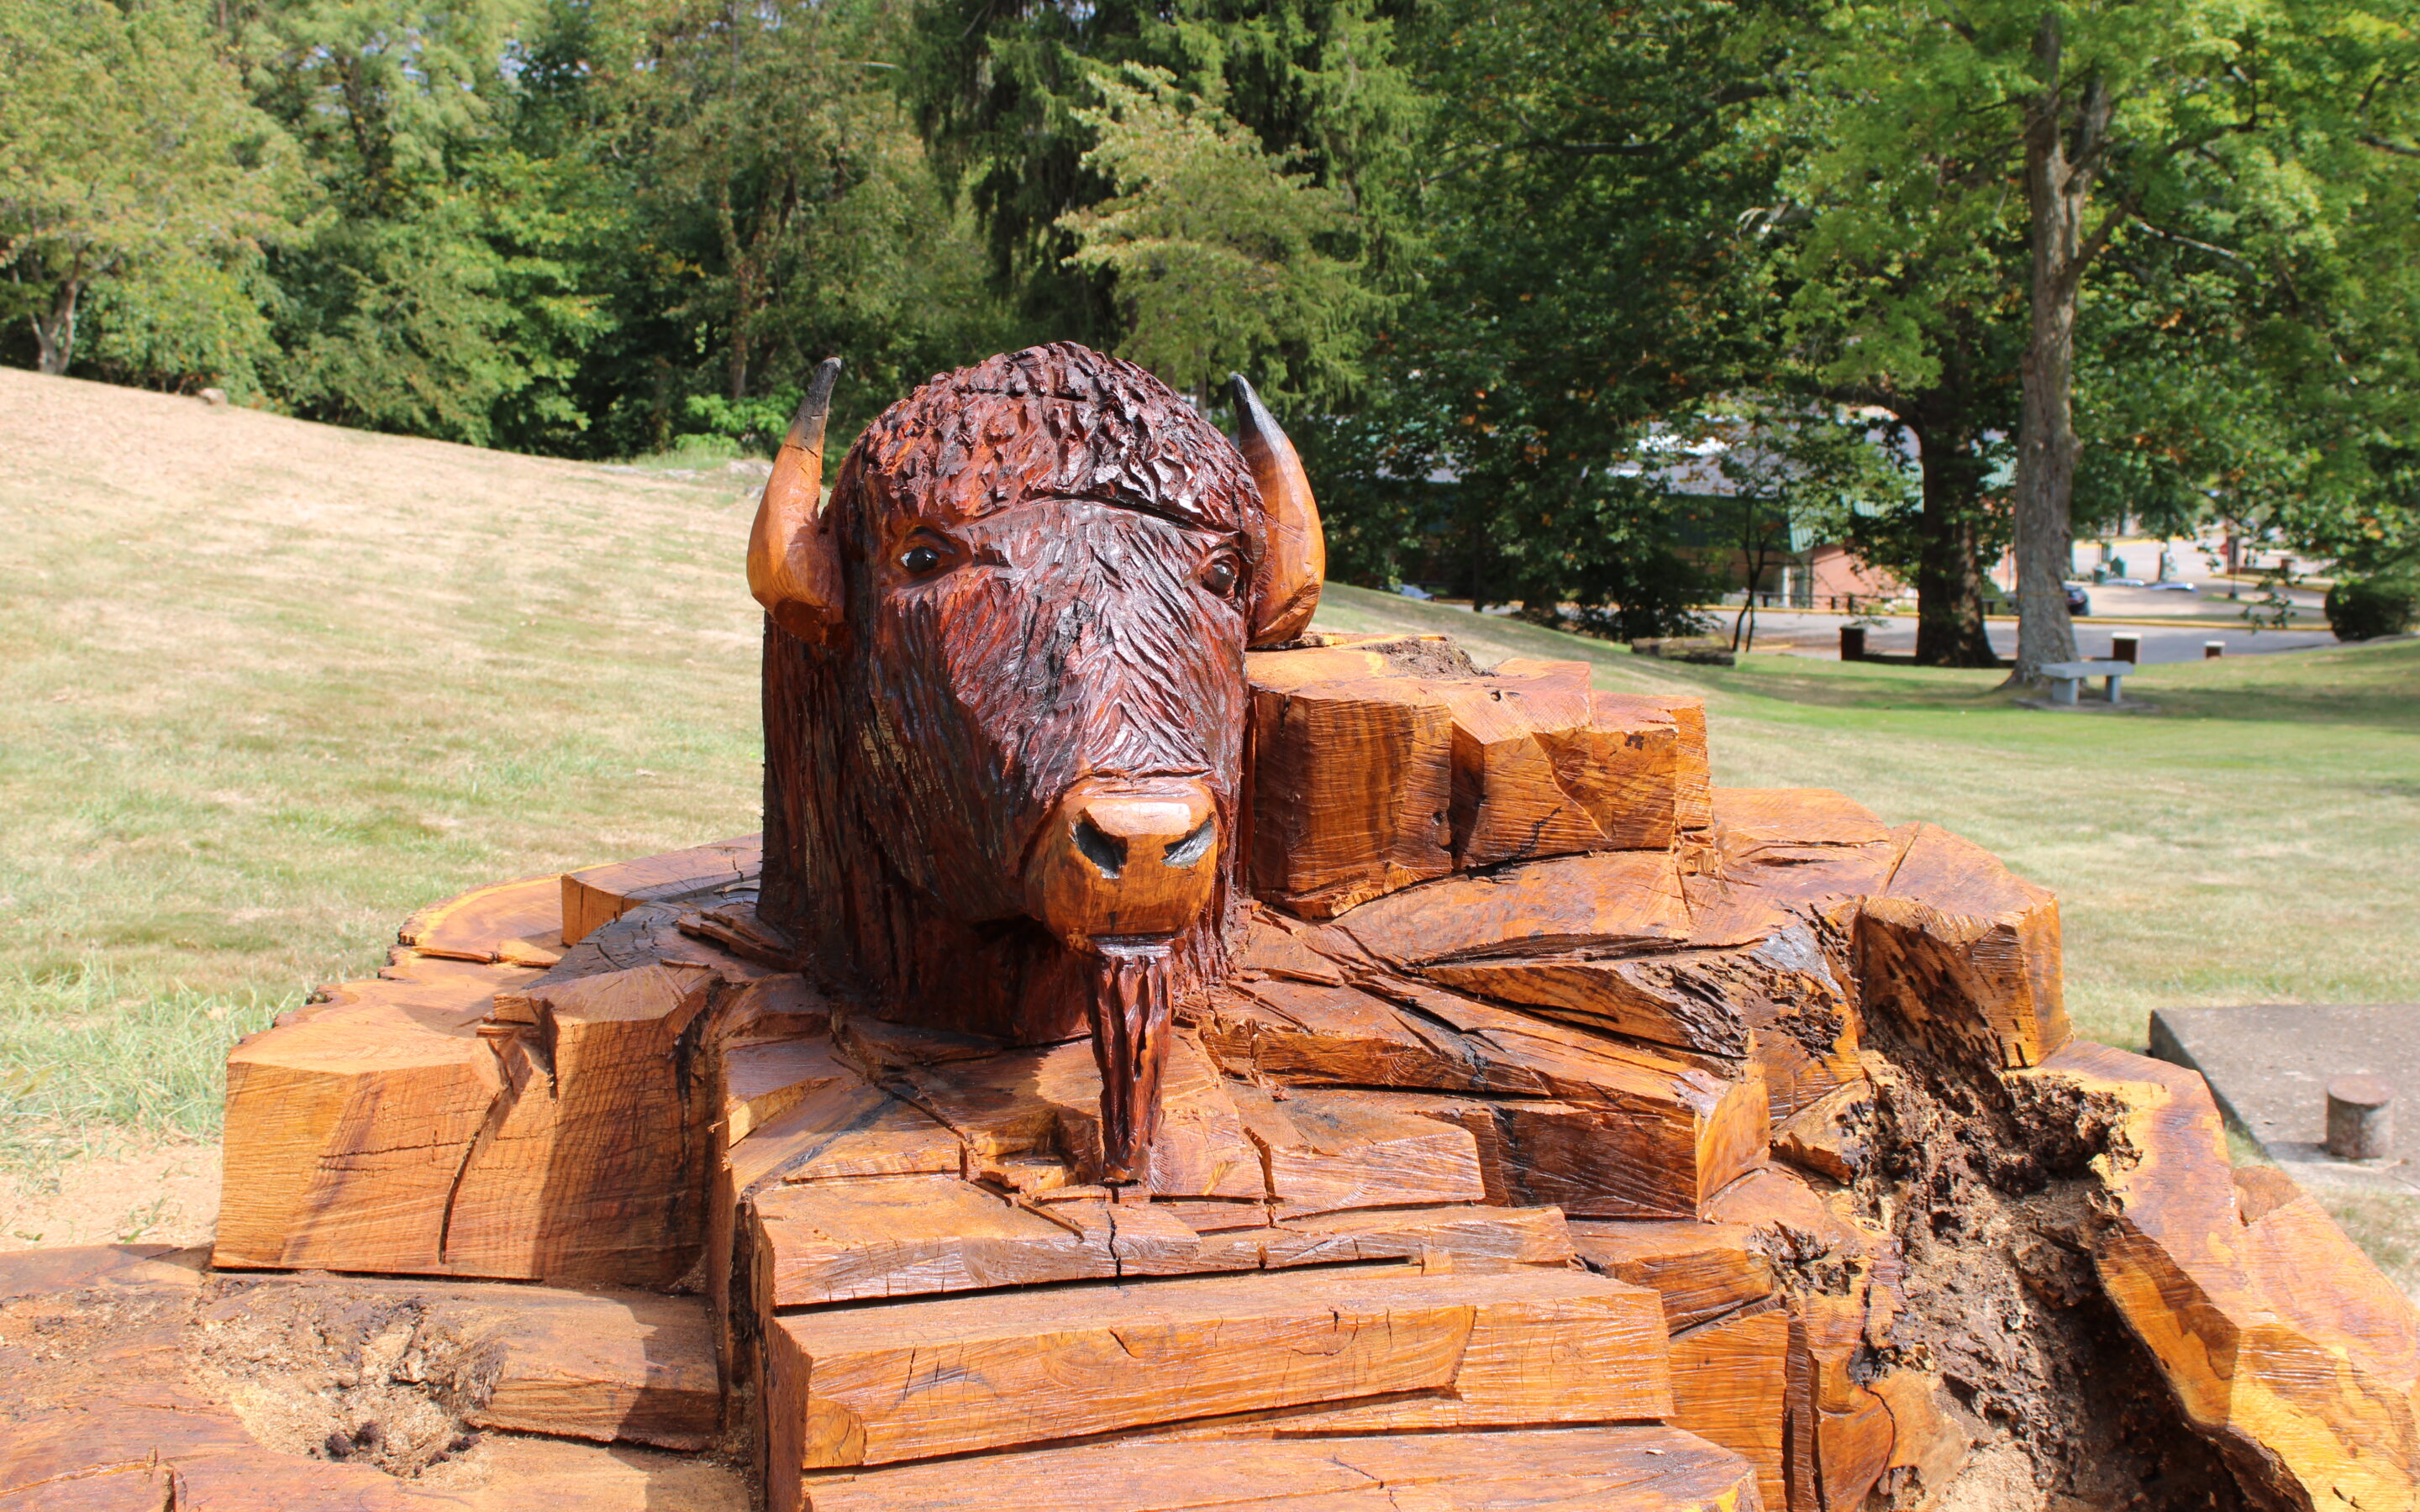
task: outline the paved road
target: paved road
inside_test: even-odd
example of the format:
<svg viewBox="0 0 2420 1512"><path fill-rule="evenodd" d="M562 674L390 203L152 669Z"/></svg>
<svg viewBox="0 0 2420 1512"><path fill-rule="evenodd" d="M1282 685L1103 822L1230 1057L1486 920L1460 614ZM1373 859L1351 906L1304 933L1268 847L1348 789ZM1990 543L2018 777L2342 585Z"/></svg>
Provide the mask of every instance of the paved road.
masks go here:
<svg viewBox="0 0 2420 1512"><path fill-rule="evenodd" d="M2132 634L2140 638L2139 661L2148 664L2201 659L2205 641L2223 640L2226 656L2304 650L2337 643L2326 629L2253 630L2240 624L2181 626L2137 625L2108 625L2086 618L2076 623L2078 653L2088 659L2108 656L2113 634ZM1838 626L1851 622L1846 615L1759 609L1756 649L1785 649L1769 641L1790 640L1792 654L1825 658L1838 657ZM1912 655L1916 640L1916 620L1894 617L1868 629L1869 651ZM1991 621L1986 627L1994 649L2005 656L2014 655L2018 625L2014 621ZM1728 635L1734 610L1727 610L1718 622L1718 633Z"/></svg>

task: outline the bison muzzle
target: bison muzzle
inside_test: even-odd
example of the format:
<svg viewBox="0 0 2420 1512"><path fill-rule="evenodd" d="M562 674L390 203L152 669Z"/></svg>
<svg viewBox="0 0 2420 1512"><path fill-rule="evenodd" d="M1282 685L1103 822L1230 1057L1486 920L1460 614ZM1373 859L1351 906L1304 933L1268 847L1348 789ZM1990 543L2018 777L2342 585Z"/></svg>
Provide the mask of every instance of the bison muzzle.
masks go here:
<svg viewBox="0 0 2420 1512"><path fill-rule="evenodd" d="M930 381L877 418L847 454L823 503L822 438L838 360L819 369L768 478L749 548L749 584L769 617L766 644L767 830L762 917L878 1016L1016 1043L1052 1043L1090 1033L1102 1076L1102 1181L1145 1181L1173 1006L1221 973L1229 918L1241 895L1237 856L1246 707L1243 651L1294 640L1314 611L1325 557L1316 509L1295 451L1240 376L1235 380L1242 451L1142 369L1068 343L1009 354Z"/></svg>

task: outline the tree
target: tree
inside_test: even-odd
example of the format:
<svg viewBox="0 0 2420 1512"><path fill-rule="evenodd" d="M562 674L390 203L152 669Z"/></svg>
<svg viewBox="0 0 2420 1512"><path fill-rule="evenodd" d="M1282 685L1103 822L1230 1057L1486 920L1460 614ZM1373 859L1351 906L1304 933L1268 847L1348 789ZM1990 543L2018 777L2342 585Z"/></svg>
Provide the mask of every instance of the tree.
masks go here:
<svg viewBox="0 0 2420 1512"><path fill-rule="evenodd" d="M248 377L269 345L256 273L264 251L291 232L282 213L294 154L274 123L252 107L236 70L196 15L171 0L116 6L99 0L0 0L0 253L6 314L29 321L40 372L62 375L77 358L80 324L96 291L106 291L128 335L117 350L144 377L171 381Z"/></svg>
<svg viewBox="0 0 2420 1512"><path fill-rule="evenodd" d="M1378 333L1358 435L1386 467L1337 490L1337 515L1357 560L1441 574L1475 604L1520 602L1541 619L1576 609L1587 625L1631 637L1687 628L1701 579L1680 548L1670 499L1619 468L1633 440L1712 396L1747 392L1771 369L1772 295L1763 251L1736 232L1742 217L1771 199L1775 163L1739 143L1741 115L1766 89L1769 57L1737 51L1738 15L1728 4L1674 3L1637 12L1565 0L1454 0L1424 13L1404 47L1434 105L1396 220L1407 227L1391 268L1407 295Z"/></svg>
<svg viewBox="0 0 2420 1512"><path fill-rule="evenodd" d="M1380 301L1357 280L1357 267L1322 248L1354 241L1354 218L1342 194L1285 169L1249 133L1204 100L1184 96L1167 69L1128 63L1119 76L1103 69L1093 76L1103 102L1073 114L1097 139L1081 162L1117 188L1117 196L1060 218L1077 245L1069 262L1112 277L1125 335L1117 349L1182 391L1206 396L1232 369L1250 369L1273 393L1345 393L1357 378L1362 321Z"/></svg>
<svg viewBox="0 0 2420 1512"><path fill-rule="evenodd" d="M906 81L922 128L953 194L965 194L987 235L994 278L1030 321L1055 335L1111 347L1140 310L1128 287L1121 309L1117 269L1100 255L1081 256L1082 214L1118 196L1114 157L1092 157L1121 111L1106 105L1094 79L1133 63L1164 70L1166 86L1242 126L1280 173L1300 176L1289 218L1296 223L1315 201L1302 190L1328 191L1351 221L1326 218L1319 253L1362 269L1365 282L1383 287L1390 239L1403 226L1393 213L1424 104L1397 49L1398 0L1106 0L1082 6L1000 6L993 0L931 0L916 9L917 56ZM1211 156L1198 139L1188 148L1195 169L1233 174L1237 137ZM1342 378L1329 357L1288 351L1289 371ZM1125 162L1138 167L1136 129L1128 129ZM1250 178L1230 178L1228 185L1266 199Z"/></svg>
<svg viewBox="0 0 2420 1512"><path fill-rule="evenodd" d="M2325 241L2345 208L2326 180L2385 110L2402 110L2413 81L2396 52L2409 47L2410 26L2393 8L2349 0L2179 0L2161 6L2077 7L2029 0L1971 0L1947 7L1899 0L1847 0L1829 8L1799 54L1805 112L1825 115L1825 149L1811 158L1804 187L1811 203L1849 201L1931 174L1947 160L1974 165L1952 188L1962 201L2024 207L2026 256L2007 277L2027 312L2014 502L2021 626L2016 679L2074 654L2064 599L2080 441L2075 411L2075 339L2089 272L2131 239L2174 236L2173 222L2217 206L2276 250Z"/></svg>

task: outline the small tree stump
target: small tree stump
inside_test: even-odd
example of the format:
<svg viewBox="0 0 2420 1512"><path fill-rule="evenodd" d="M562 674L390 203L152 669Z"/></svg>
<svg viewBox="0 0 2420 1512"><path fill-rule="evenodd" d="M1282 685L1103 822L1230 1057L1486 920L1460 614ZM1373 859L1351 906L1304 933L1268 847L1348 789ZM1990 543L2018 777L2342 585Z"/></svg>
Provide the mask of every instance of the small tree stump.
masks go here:
<svg viewBox="0 0 2420 1512"><path fill-rule="evenodd" d="M2391 1149L2393 1089L2382 1078L2366 1075L2350 1075L2335 1078L2327 1087L2327 1149L2337 1158L2350 1160L2377 1159L2386 1156Z"/></svg>

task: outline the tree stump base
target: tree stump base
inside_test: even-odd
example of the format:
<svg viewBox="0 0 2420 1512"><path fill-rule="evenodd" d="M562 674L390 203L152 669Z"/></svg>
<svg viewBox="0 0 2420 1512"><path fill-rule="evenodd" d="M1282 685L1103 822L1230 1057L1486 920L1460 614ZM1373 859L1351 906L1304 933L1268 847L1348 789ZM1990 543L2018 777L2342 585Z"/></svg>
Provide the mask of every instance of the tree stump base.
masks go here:
<svg viewBox="0 0 2420 1512"><path fill-rule="evenodd" d="M885 1021L756 918L751 841L483 889L415 915L379 977L331 988L231 1055L224 1222L208 1257L122 1248L0 1261L0 1354L15 1370L0 1428L0 1506L553 1507L1138 1509L1590 1506L1832 1512L1934 1505L1978 1464L2091 1504L2412 1506L2420 1491L2420 1329L2408 1304L2288 1180L2229 1168L2216 1111L2197 1074L2071 1039L2062 1008L2055 901L1931 825L1889 826L1837 794L1706 787L1702 716L1691 701L1613 701L1554 663L1474 671L1434 648L1364 642L1253 656L1258 761L1252 856L1267 891L1233 919L1229 975L1181 1011L1147 1181L1100 1185L1099 1072L1088 1041L1026 1046ZM1395 744L1346 792L1321 763L1342 730Z"/></svg>

